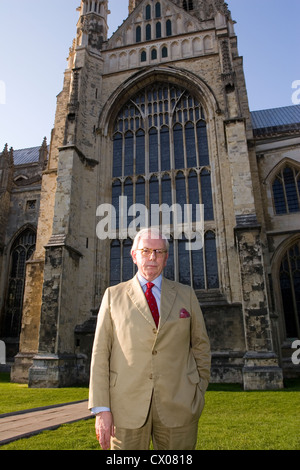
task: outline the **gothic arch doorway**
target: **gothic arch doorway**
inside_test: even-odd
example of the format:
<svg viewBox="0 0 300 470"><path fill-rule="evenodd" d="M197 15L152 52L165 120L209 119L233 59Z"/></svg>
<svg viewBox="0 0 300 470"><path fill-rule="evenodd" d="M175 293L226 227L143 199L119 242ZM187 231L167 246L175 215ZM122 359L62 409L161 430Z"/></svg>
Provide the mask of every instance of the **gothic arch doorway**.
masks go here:
<svg viewBox="0 0 300 470"><path fill-rule="evenodd" d="M32 255L35 249L36 239L36 232L31 228L28 227L21 231L12 245L10 253L10 268L7 287L6 302L4 327L3 336L10 338L18 339L20 335L22 315L23 299L25 281L26 263Z"/></svg>
<svg viewBox="0 0 300 470"><path fill-rule="evenodd" d="M296 338L300 338L300 238L294 244L290 245L283 255L280 265L279 272L279 279L283 314L285 330L285 335L287 339Z"/></svg>

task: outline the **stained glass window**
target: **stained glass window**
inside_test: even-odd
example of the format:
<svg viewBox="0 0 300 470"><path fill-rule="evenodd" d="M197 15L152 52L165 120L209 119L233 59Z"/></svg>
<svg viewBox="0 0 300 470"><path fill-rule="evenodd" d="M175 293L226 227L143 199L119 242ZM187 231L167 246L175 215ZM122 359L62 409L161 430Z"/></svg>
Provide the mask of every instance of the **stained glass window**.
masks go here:
<svg viewBox="0 0 300 470"><path fill-rule="evenodd" d="M300 211L300 171L293 167L285 166L276 176L272 186L273 192L273 197L276 215L294 213Z"/></svg>
<svg viewBox="0 0 300 470"><path fill-rule="evenodd" d="M36 235L34 231L30 229L25 229L20 235L14 243L11 252L11 269L8 284L4 331L4 336L9 337L17 338L20 334L22 315L23 299L25 279L26 262L32 255L35 249Z"/></svg>
<svg viewBox="0 0 300 470"><path fill-rule="evenodd" d="M147 208L147 225L155 222L169 224L171 229L170 238L170 252L165 274L170 278L193 285L197 289L214 289L219 287L219 283L213 201L212 184L205 114L200 102L186 89L167 83L156 83L141 90L121 108L114 125L113 141L112 202L116 209L117 217L119 213L118 203L119 197L126 195L130 204L145 204ZM174 234L174 212L170 209L178 205L180 217L184 217L185 204L192 204L191 218L194 225L197 218L196 205L204 204L204 219L209 222L209 227L205 228L205 236L203 240L203 246L196 250L187 249L186 233ZM111 273L111 283L119 282L131 277L133 271L128 249L131 240L125 241L121 236L120 240L113 241L111 247L113 261L118 255L121 259ZM129 217L128 224L133 219ZM155 212L150 211L155 207Z"/></svg>
<svg viewBox="0 0 300 470"><path fill-rule="evenodd" d="M290 248L288 250L282 260L279 273L282 301L284 314L286 334L287 338L300 338L300 240Z"/></svg>

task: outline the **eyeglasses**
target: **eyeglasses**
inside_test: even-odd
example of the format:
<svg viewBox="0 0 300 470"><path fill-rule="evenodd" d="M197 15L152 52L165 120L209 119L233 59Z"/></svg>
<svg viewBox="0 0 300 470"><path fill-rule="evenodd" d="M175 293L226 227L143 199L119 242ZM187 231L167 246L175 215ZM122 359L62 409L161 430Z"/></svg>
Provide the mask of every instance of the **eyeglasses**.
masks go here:
<svg viewBox="0 0 300 470"><path fill-rule="evenodd" d="M154 252L157 258L162 258L167 252L167 250L159 249L141 248L143 249L137 249L134 251L139 251L141 252L141 256L145 258L150 258Z"/></svg>

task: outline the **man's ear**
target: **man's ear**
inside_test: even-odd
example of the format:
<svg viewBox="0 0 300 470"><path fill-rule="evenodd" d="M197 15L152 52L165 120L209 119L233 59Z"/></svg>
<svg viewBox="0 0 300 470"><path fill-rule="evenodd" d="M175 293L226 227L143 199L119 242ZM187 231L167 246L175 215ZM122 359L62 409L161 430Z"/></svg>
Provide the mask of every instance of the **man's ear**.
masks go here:
<svg viewBox="0 0 300 470"><path fill-rule="evenodd" d="M137 264L136 257L136 252L134 251L133 250L131 254L133 262L136 264Z"/></svg>

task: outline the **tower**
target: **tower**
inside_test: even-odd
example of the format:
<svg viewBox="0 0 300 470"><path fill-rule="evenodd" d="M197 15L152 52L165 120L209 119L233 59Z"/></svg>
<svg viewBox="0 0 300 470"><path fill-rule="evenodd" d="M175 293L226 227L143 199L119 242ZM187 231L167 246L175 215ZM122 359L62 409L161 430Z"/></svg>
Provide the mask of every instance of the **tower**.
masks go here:
<svg viewBox="0 0 300 470"><path fill-rule="evenodd" d="M81 46L90 46L94 49L101 50L103 42L107 40L108 27L107 23L108 5L108 0L85 0L81 2L80 13L79 27L80 31L78 41Z"/></svg>
<svg viewBox="0 0 300 470"><path fill-rule="evenodd" d="M99 100L97 96L101 88L101 80L103 68L102 47L107 38L107 0L83 0L79 9L79 20L77 24L77 34L70 50L65 73L63 90L58 96L54 128L52 132L48 164L43 174L42 189L36 247L34 255L27 265L26 277L27 281L24 295L23 324L20 341L20 351L15 360L12 376L13 380L29 382L31 386L59 386L80 381L82 357L76 353L74 331L77 324L81 324L91 316L91 309L95 308L94 277L93 268L95 261L95 224L96 202L94 196L98 178L97 169L99 162L95 145L95 131L100 110ZM77 296L83 294L87 308L83 316ZM81 286L82 282L90 285L91 289Z"/></svg>
<svg viewBox="0 0 300 470"><path fill-rule="evenodd" d="M245 389L282 387L282 374L274 351L268 301L263 248L266 242L258 179L255 149L250 145L253 135L241 57L238 53L234 22L224 0L129 0L129 16L109 39L107 25L108 1L81 1L77 34L70 51L63 89L58 98L48 165L44 175L36 251L28 266L20 353L16 359L15 377L25 376L31 386L63 386L88 380L89 358L98 306L107 286L126 280L134 275L134 267L130 260L131 237L128 228L133 223L137 205L146 207L143 224L161 223L164 207L205 204L203 248L194 251L186 249L187 242L182 226L179 232L170 218L170 253L166 276L194 286L203 310L213 349L212 381L243 382ZM112 231L107 212L117 217ZM127 216L127 224L120 226L122 212ZM120 201L127 201L127 207L120 207ZM160 210L152 214L153 205ZM195 226L195 213L191 219Z"/></svg>

